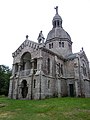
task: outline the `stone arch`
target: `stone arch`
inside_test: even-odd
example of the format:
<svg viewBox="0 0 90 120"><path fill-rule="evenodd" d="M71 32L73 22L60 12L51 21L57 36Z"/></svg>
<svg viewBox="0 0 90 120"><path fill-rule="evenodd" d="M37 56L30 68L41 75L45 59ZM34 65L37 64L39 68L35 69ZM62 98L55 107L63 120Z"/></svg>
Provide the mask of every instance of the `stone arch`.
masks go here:
<svg viewBox="0 0 90 120"><path fill-rule="evenodd" d="M21 95L22 93L22 98L26 98L27 96L28 91L27 82L28 81L24 80L21 82L22 91Z"/></svg>
<svg viewBox="0 0 90 120"><path fill-rule="evenodd" d="M31 59L31 54L29 52L25 52L21 57L21 61L20 59L21 63L21 70L31 69L32 68Z"/></svg>

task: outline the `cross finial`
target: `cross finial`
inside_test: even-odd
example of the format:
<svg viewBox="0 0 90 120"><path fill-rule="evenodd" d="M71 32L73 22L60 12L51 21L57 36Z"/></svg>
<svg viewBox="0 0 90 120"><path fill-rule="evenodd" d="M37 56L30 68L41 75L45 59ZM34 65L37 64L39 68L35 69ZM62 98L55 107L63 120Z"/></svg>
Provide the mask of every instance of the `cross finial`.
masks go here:
<svg viewBox="0 0 90 120"><path fill-rule="evenodd" d="M83 52L83 48L82 46L82 50Z"/></svg>
<svg viewBox="0 0 90 120"><path fill-rule="evenodd" d="M28 39L28 37L30 36L26 35L26 39Z"/></svg>
<svg viewBox="0 0 90 120"><path fill-rule="evenodd" d="M56 14L58 14L58 6L57 6L53 9L56 9Z"/></svg>

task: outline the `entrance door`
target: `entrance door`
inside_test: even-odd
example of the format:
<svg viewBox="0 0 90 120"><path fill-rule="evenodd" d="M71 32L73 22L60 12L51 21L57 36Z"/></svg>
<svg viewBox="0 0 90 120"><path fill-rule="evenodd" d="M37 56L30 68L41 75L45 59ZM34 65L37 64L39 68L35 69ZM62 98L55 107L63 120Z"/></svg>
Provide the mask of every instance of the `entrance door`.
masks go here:
<svg viewBox="0 0 90 120"><path fill-rule="evenodd" d="M28 91L27 82L28 81L24 80L22 82L22 97L25 98L26 98Z"/></svg>
<svg viewBox="0 0 90 120"><path fill-rule="evenodd" d="M72 97L74 97L74 85L73 84L69 84L69 89L71 98Z"/></svg>

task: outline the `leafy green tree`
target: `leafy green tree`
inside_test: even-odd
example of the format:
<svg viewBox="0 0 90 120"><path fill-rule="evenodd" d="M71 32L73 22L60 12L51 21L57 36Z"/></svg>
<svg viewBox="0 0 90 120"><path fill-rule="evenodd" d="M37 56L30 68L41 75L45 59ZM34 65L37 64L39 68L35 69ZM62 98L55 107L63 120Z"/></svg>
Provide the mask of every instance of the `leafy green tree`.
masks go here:
<svg viewBox="0 0 90 120"><path fill-rule="evenodd" d="M8 95L9 83L11 74L11 70L8 66L2 65L0 65L0 95L4 95L7 96Z"/></svg>

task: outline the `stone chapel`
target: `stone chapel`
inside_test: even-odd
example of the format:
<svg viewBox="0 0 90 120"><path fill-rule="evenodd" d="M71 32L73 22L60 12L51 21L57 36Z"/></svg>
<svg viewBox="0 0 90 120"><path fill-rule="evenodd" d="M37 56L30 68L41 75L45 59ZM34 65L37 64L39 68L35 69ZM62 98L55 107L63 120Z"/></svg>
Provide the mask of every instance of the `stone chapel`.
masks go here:
<svg viewBox="0 0 90 120"><path fill-rule="evenodd" d="M56 6L56 13L54 17L53 16L52 25L53 25L52 30L50 30L48 34L46 40L44 37L41 30L38 37L38 42L36 42L29 40L28 35L26 35L26 40L20 45L16 51L12 54L13 58L12 76L10 78L9 94L9 98L18 99L43 99L53 97L62 97L66 96L77 97L90 97L90 89L89 68L89 62L83 48L77 53L73 53L72 50L72 41L70 35L63 29L62 24L62 19L60 15L58 13L58 6Z"/></svg>

